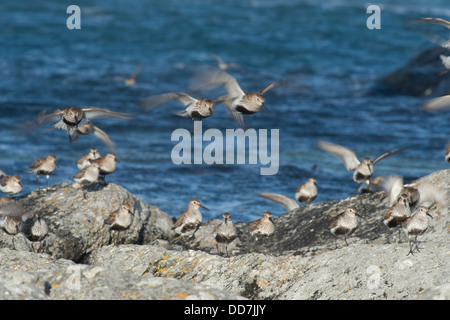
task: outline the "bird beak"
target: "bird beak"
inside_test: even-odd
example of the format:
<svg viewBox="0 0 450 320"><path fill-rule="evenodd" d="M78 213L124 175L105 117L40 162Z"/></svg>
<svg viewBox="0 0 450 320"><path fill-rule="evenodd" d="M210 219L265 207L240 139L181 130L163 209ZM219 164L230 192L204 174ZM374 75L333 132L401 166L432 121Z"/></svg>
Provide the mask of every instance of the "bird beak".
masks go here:
<svg viewBox="0 0 450 320"><path fill-rule="evenodd" d="M274 225L274 222L271 216L269 219L270 223L271 221Z"/></svg>
<svg viewBox="0 0 450 320"><path fill-rule="evenodd" d="M263 101L262 105L267 111L268 109L264 102Z"/></svg>
<svg viewBox="0 0 450 320"><path fill-rule="evenodd" d="M427 211L426 215L433 219L432 215L428 212Z"/></svg>
<svg viewBox="0 0 450 320"><path fill-rule="evenodd" d="M209 209L200 204L199 205L199 206L209 211Z"/></svg>
<svg viewBox="0 0 450 320"><path fill-rule="evenodd" d="M364 220L368 220L366 218L361 216L361 215L356 213L355 215L363 219Z"/></svg>

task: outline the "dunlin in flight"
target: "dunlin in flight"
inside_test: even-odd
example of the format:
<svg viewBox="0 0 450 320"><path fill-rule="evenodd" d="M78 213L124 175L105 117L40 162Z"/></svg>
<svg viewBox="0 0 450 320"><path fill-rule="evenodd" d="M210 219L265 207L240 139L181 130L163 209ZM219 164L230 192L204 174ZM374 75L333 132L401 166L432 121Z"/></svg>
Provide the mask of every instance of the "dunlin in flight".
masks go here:
<svg viewBox="0 0 450 320"><path fill-rule="evenodd" d="M2 192L10 195L10 197L19 193L22 192L23 188L22 181L21 183L21 178L17 175L4 175L3 172L0 172L0 189Z"/></svg>
<svg viewBox="0 0 450 320"><path fill-rule="evenodd" d="M274 193L259 193L259 196L272 201L281 205L285 207L289 211L293 210L299 207L297 201L302 204L307 204L313 201L317 197L318 191L316 184L316 178L309 178L306 182L300 185L297 189L295 195L295 200L286 196Z"/></svg>
<svg viewBox="0 0 450 320"><path fill-rule="evenodd" d="M210 54L209 56L217 61L217 65L220 69L225 71L229 69L230 68L234 68L239 70L242 69L240 66L235 63L232 62L228 63L218 56L213 54Z"/></svg>
<svg viewBox="0 0 450 320"><path fill-rule="evenodd" d="M178 115L182 117L190 117L192 120L192 127L191 134L193 134L194 122L196 120L201 120L205 118L209 117L214 113L215 109L215 103L212 99L203 97L201 98L195 98L185 93L170 92L158 95L148 97L141 100L141 107L143 111L147 112L171 100L175 100L188 107L184 110L176 113Z"/></svg>
<svg viewBox="0 0 450 320"><path fill-rule="evenodd" d="M413 249L412 242L410 237L413 236L415 237L414 242L416 244L415 249L419 251L417 239L418 236L423 234L428 228L428 221L427 216L432 217L429 213L429 210L427 206L420 206L410 217L403 221L401 225L402 229L408 236L409 243L410 247L409 253L406 255L413 254Z"/></svg>
<svg viewBox="0 0 450 320"><path fill-rule="evenodd" d="M88 135L92 133L96 137L106 144L110 149L115 149L116 145L106 133L98 127L94 125L91 121L87 120L83 125L78 126L76 130L73 133L73 140L77 140L79 135Z"/></svg>
<svg viewBox="0 0 450 320"><path fill-rule="evenodd" d="M27 171L30 173L36 174L36 181L39 189L40 189L39 178L41 176L45 176L47 180L47 188L48 186L49 178L57 166L56 157L55 155L50 155L44 158L39 158L34 161L31 165L29 170Z"/></svg>
<svg viewBox="0 0 450 320"><path fill-rule="evenodd" d="M200 207L209 210L205 206L201 205L199 200L194 198L189 202L188 207L178 218L175 222L172 228L176 233L180 235L182 240L183 248L185 247L185 238L189 238L193 236L200 226L202 219L202 215L199 209Z"/></svg>
<svg viewBox="0 0 450 320"><path fill-rule="evenodd" d="M250 223L249 228L249 232L258 239L258 237L266 237L271 235L274 233L275 227L272 217L272 213L270 212L264 212L262 218L257 220Z"/></svg>
<svg viewBox="0 0 450 320"><path fill-rule="evenodd" d="M140 72L142 68L142 66L140 65L138 65L133 72L129 77L125 77L119 76L114 77L115 79L124 83L128 86L132 86L135 85L137 76Z"/></svg>
<svg viewBox="0 0 450 320"><path fill-rule="evenodd" d="M279 80L271 83L258 92L244 92L235 78L224 71L219 69L213 70L205 70L198 73L195 77L195 89L205 87L217 87L223 85L227 93L227 94L216 99L227 108L236 122L237 121L242 128L244 125L243 115L250 115L259 112L262 107L266 108L264 94L281 83Z"/></svg>
<svg viewBox="0 0 450 320"><path fill-rule="evenodd" d="M343 236L346 244L348 246L347 239L346 241L347 236L353 234L357 227L358 223L356 216L361 217L357 212L355 208L350 207L336 217L334 219L329 226L331 233L336 236L335 241L336 249L337 247L337 236Z"/></svg>
<svg viewBox="0 0 450 320"><path fill-rule="evenodd" d="M90 153L88 153L84 155L75 162L80 171L92 163L91 162L90 160L95 160L101 157L100 153L98 152L97 148L91 148L89 152Z"/></svg>
<svg viewBox="0 0 450 320"><path fill-rule="evenodd" d="M316 143L316 147L324 151L332 154L339 157L341 159L348 171L354 171L353 180L359 184L366 182L372 175L374 171L374 166L377 162L405 149L406 147L394 150L383 154L372 161L370 158L366 157L360 162L357 157L353 151L343 146L328 142L324 141L319 141Z"/></svg>
<svg viewBox="0 0 450 320"><path fill-rule="evenodd" d="M83 108L77 107L68 107L62 110L57 110L49 114L43 114L37 119L35 125L38 126L52 122L56 122L53 126L53 128L64 130L68 132L70 142L76 141L78 137L77 129L88 120L99 118L113 118L130 120L134 118L134 114L121 113L97 107L87 107Z"/></svg>
<svg viewBox="0 0 450 320"><path fill-rule="evenodd" d="M235 240L236 236L236 230L229 213L224 213L222 218L222 222L220 223L214 228L212 233L215 234L216 246L217 251L220 252L219 249L219 244L224 244L225 246L225 251L227 256L228 256L228 252L227 250L228 246L231 242Z"/></svg>
<svg viewBox="0 0 450 320"><path fill-rule="evenodd" d="M133 215L132 207L127 203L123 203L118 210L112 212L104 221L105 224L109 225L110 230L114 230L118 231L118 238L116 244L119 240L120 232L129 228L133 221Z"/></svg>

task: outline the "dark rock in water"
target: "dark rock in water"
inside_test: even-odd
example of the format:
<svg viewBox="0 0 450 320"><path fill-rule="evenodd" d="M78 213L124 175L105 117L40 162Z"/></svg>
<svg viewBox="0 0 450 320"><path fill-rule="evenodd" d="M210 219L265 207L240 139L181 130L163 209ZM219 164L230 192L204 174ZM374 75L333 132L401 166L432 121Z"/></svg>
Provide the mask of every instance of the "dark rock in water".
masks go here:
<svg viewBox="0 0 450 320"><path fill-rule="evenodd" d="M111 243L119 236L118 243L130 243L141 244L150 242L156 239L168 239L172 223L168 215L156 208L145 203L140 199L134 196L122 187L111 183L107 185L92 185L86 189L86 199L84 199L82 190L74 188L71 183L64 183L35 191L18 200L26 209L41 213L49 226L49 233L39 246L29 246L39 248L38 251L50 254L55 257L68 259L78 262L93 250ZM108 226L103 223L110 213L117 209L124 201L130 204L134 213L133 222L129 229L116 233L118 231L110 231ZM18 241L1 230L0 235L0 244L5 247L18 249ZM21 244L19 248L26 248L26 244Z"/></svg>
<svg viewBox="0 0 450 320"><path fill-rule="evenodd" d="M420 53L408 61L406 65L378 80L377 86L374 90L377 92L392 94L399 94L419 97L424 96L438 96L450 93L450 71L444 67L440 58L440 55L450 56L450 50L439 46L424 50Z"/></svg>

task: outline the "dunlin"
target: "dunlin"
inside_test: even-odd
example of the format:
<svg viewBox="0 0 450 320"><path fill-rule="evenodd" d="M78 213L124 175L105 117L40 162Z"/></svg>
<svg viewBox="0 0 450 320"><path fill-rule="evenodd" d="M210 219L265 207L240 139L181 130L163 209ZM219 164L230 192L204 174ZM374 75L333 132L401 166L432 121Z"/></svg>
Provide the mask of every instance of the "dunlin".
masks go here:
<svg viewBox="0 0 450 320"><path fill-rule="evenodd" d="M218 253L219 251L219 244L225 244L225 251L227 256L228 256L228 252L227 250L228 246L231 242L235 240L236 236L236 230L229 213L224 213L223 215L222 222L215 227L212 233L215 233L216 246Z"/></svg>
<svg viewBox="0 0 450 320"><path fill-rule="evenodd" d="M311 202L317 197L318 191L316 184L316 179L314 178L309 178L307 181L299 186L296 191L295 197L297 201L303 204L307 204Z"/></svg>
<svg viewBox="0 0 450 320"><path fill-rule="evenodd" d="M184 249L184 239L192 237L199 228L202 221L202 215L199 209L200 207L209 210L205 206L201 205L199 200L194 198L189 202L188 207L178 218L175 222L172 228L175 232L181 236Z"/></svg>
<svg viewBox="0 0 450 320"><path fill-rule="evenodd" d="M356 229L358 225L356 216L362 217L357 213L356 208L349 207L342 213L335 218L331 223L329 227L330 230L333 235L338 236L344 236L345 244L348 246L347 239L346 241L347 236L353 234ZM336 249L337 247L337 236L335 241Z"/></svg>
<svg viewBox="0 0 450 320"><path fill-rule="evenodd" d="M317 196L318 192L316 184L316 178L309 178L306 182L300 185L297 189L295 195L295 200L285 196L279 194L273 193L260 193L259 196L277 203L282 205L289 211L293 210L299 207L297 201L302 204L307 204L313 201Z"/></svg>
<svg viewBox="0 0 450 320"><path fill-rule="evenodd" d="M411 214L411 210L409 205L408 194L402 193L398 199L391 205L385 213L382 218L383 222L389 229L396 228L400 228L401 225ZM399 243L400 241L400 229L399 230Z"/></svg>
<svg viewBox="0 0 450 320"><path fill-rule="evenodd" d="M110 149L115 149L116 145L106 133L98 127L94 125L91 121L87 120L83 125L78 126L76 130L73 133L73 140L77 140L79 135L88 135L92 133L96 137L106 144Z"/></svg>
<svg viewBox="0 0 450 320"><path fill-rule="evenodd" d="M97 164L99 169L99 174L103 177L112 173L115 171L117 162L119 161L114 153L109 153L105 156L94 160L91 160L91 162Z"/></svg>
<svg viewBox="0 0 450 320"><path fill-rule="evenodd" d="M47 188L48 186L49 178L57 166L56 157L55 155L50 155L45 158L39 158L34 161L31 165L29 170L27 171L30 173L36 174L36 181L39 189L40 189L39 178L41 176L46 176L47 182Z"/></svg>
<svg viewBox="0 0 450 320"><path fill-rule="evenodd" d="M227 94L216 99L216 101L220 101L229 111L234 119L242 128L244 125L243 115L248 115L256 113L260 111L262 107L266 108L264 94L281 83L279 80L271 83L258 92L249 92L247 93L242 90L236 79L224 71L219 69L213 70L205 70L199 73L194 81L196 87L217 87L223 85L227 93Z"/></svg>
<svg viewBox="0 0 450 320"><path fill-rule="evenodd" d="M359 161L354 152L347 148L336 144L324 141L319 141L316 143L316 147L324 151L332 154L339 157L343 162L348 171L354 171L353 180L359 184L366 182L372 175L374 171L374 165L379 161L385 158L403 150L407 148L406 147L394 150L383 154L372 161L370 158L366 157L361 161Z"/></svg>
<svg viewBox="0 0 450 320"><path fill-rule="evenodd" d="M29 218L30 214L27 210L25 210L21 204L12 200L0 205L0 225L9 235L14 235L22 231L23 222Z"/></svg>
<svg viewBox="0 0 450 320"><path fill-rule="evenodd" d="M380 176L378 176L374 178L370 178L363 183L359 186L358 191L360 193L375 193L384 190L383 186L385 177Z"/></svg>
<svg viewBox="0 0 450 320"><path fill-rule="evenodd" d="M76 183L74 186L76 188L80 188L81 186L83 193L83 198L86 199L86 193L83 187L94 183L98 181L99 175L99 166L97 163L93 163L78 172L73 178Z"/></svg>
<svg viewBox="0 0 450 320"><path fill-rule="evenodd" d="M258 220L252 222L249 226L249 233L256 237L256 239L259 237L266 237L271 235L274 233L275 227L272 217L272 213L270 212L264 212L262 218Z"/></svg>
<svg viewBox="0 0 450 320"><path fill-rule="evenodd" d="M38 213L35 213L30 222L26 223L24 227L24 232L28 237L31 241L41 241L48 235L49 229L47 224L41 213L37 212Z"/></svg>
<svg viewBox="0 0 450 320"><path fill-rule="evenodd" d="M428 228L428 221L427 216L432 217L429 213L429 210L427 206L420 206L410 217L403 221L401 225L402 229L408 236L409 243L410 247L409 253L406 255L413 254L413 250L412 243L410 236L414 236L415 238L414 243L416 244L415 249L419 251L417 239L418 236L423 234Z"/></svg>
<svg viewBox="0 0 450 320"><path fill-rule="evenodd" d="M132 86L135 85L137 76L140 72L142 68L142 65L138 65L133 72L129 77L116 76L115 79L124 83L128 86Z"/></svg>
<svg viewBox="0 0 450 320"><path fill-rule="evenodd" d="M22 184L21 179L18 175L4 175L1 172L0 177L0 189L2 192L10 195L10 197L19 193L22 192L23 188Z"/></svg>
<svg viewBox="0 0 450 320"><path fill-rule="evenodd" d="M192 120L192 128L191 133L193 134L194 121L203 119L209 117L214 113L215 109L215 103L212 99L203 97L201 98L194 98L186 93L182 93L170 92L145 98L141 100L141 107L143 111L147 112L171 100L175 100L188 107L184 110L176 113L178 115L182 117L190 117Z"/></svg>
<svg viewBox="0 0 450 320"><path fill-rule="evenodd" d="M242 69L240 66L235 63L232 62L228 63L218 56L213 54L210 54L209 56L217 61L217 65L220 69L225 71L227 70L231 67L239 70Z"/></svg>
<svg viewBox="0 0 450 320"><path fill-rule="evenodd" d="M100 153L98 152L97 148L91 148L89 152L90 153L88 153L84 155L75 162L80 170L84 169L86 167L91 164L91 161L89 160L95 160L101 157Z"/></svg>
<svg viewBox="0 0 450 320"><path fill-rule="evenodd" d="M78 127L84 124L88 120L96 118L110 118L125 119L129 120L134 118L134 115L125 113L121 113L97 107L87 107L83 108L77 107L68 107L62 110L57 110L49 114L41 115L36 121L35 125L39 126L45 124L57 121L53 126L54 128L68 131L70 143L77 140L78 136L76 132Z"/></svg>
<svg viewBox="0 0 450 320"><path fill-rule="evenodd" d="M118 210L114 211L109 215L107 219L104 220L104 223L110 226L110 230L114 230L118 231L118 237L120 236L120 232L129 228L133 221L133 215L132 207L127 203L123 203Z"/></svg>

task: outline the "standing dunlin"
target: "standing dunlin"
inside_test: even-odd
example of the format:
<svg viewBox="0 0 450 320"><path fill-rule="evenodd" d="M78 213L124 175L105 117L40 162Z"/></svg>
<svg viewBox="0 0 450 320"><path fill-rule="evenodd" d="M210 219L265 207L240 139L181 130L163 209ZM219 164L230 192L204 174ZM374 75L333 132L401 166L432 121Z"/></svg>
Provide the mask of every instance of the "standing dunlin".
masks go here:
<svg viewBox="0 0 450 320"><path fill-rule="evenodd" d="M147 112L170 100L175 100L181 103L185 106L188 106L185 110L175 113L182 117L190 117L192 120L192 128L191 133L193 136L194 124L194 120L201 120L205 118L209 117L214 113L215 109L215 102L209 98L194 98L186 93L182 93L170 92L145 98L141 100L141 107L143 111Z"/></svg>
<svg viewBox="0 0 450 320"><path fill-rule="evenodd" d="M48 234L49 230L47 223L43 217L41 213L38 212L33 214L33 217L25 222L23 229L25 235L31 242L32 240L31 246L34 252L37 252L38 248L35 247L35 242L39 247L41 241L45 239Z"/></svg>
<svg viewBox="0 0 450 320"><path fill-rule="evenodd" d="M91 161L89 160L95 160L101 157L100 153L98 152L97 148L91 148L89 152L89 153L84 155L75 162L80 170L84 169L86 167L91 164Z"/></svg>
<svg viewBox="0 0 450 320"><path fill-rule="evenodd" d="M272 235L275 229L274 223L272 217L272 213L270 212L264 212L262 218L252 222L249 226L249 230L250 234L256 237L256 241L259 237L266 237Z"/></svg>
<svg viewBox="0 0 450 320"><path fill-rule="evenodd" d="M96 118L104 118L133 119L135 115L116 112L106 109L95 107L87 107L83 108L77 107L68 107L62 110L57 110L49 114L44 114L37 119L35 124L36 126L57 121L53 126L54 128L64 130L68 132L70 142L74 142L78 137L76 131L78 127L82 125L88 120Z"/></svg>
<svg viewBox="0 0 450 320"><path fill-rule="evenodd" d="M404 221L410 216L411 212L409 204L408 195L404 193L402 193L396 202L393 203L385 213L382 220L385 225L390 229L395 228L399 228L399 243L400 241L400 227L403 221Z"/></svg>
<svg viewBox="0 0 450 320"><path fill-rule="evenodd" d="M372 175L374 171L374 165L379 161L385 158L403 150L408 147L405 147L388 152L378 157L372 162L370 158L366 157L361 161L359 161L354 152L346 147L332 143L324 141L319 141L316 143L316 147L324 151L332 154L339 157L341 159L348 171L354 171L353 180L359 184L366 182Z"/></svg>
<svg viewBox="0 0 450 320"><path fill-rule="evenodd" d="M9 194L12 199L12 196L22 192L23 188L22 184L21 179L18 175L4 175L3 172L0 172L0 190L4 193Z"/></svg>
<svg viewBox="0 0 450 320"><path fill-rule="evenodd" d="M223 215L222 222L215 227L212 233L215 233L216 247L216 248L219 253L219 244L225 244L225 251L227 256L229 256L227 250L228 246L231 242L235 240L236 236L236 230L229 213L224 213Z"/></svg>
<svg viewBox="0 0 450 320"><path fill-rule="evenodd" d="M83 193L83 199L87 199L86 196L86 192L84 187L92 184L98 181L99 177L99 166L97 163L93 163L78 172L73 178L76 183L74 185L75 188L81 188Z"/></svg>
<svg viewBox="0 0 450 320"><path fill-rule="evenodd" d="M11 201L4 202L0 206L0 225L9 235L14 235L22 231L23 222L29 218L30 213L24 209L22 205L14 200L9 200Z"/></svg>
<svg viewBox="0 0 450 320"><path fill-rule="evenodd" d="M192 237L199 228L202 221L202 215L199 209L200 207L209 210L205 206L201 205L199 200L194 198L189 202L188 207L178 218L175 222L172 228L176 233L180 235L182 240L183 248L185 247L185 243L184 239Z"/></svg>
<svg viewBox="0 0 450 320"><path fill-rule="evenodd" d="M48 188L49 177L55 169L57 165L56 159L56 155L50 155L45 158L39 158L37 159L32 163L28 172L36 174L36 181L39 189L40 189L39 178L41 176L46 176L47 182L47 186Z"/></svg>
<svg viewBox="0 0 450 320"><path fill-rule="evenodd" d="M134 215L131 206L127 203L123 203L118 210L112 212L104 221L104 223L110 226L110 230L114 230L118 231L118 238L116 244L119 240L120 232L129 228L133 221L133 217Z"/></svg>
<svg viewBox="0 0 450 320"><path fill-rule="evenodd" d="M413 250L412 243L410 236L414 236L415 238L414 243L416 244L415 249L419 251L417 239L418 236L423 234L428 228L428 222L427 215L432 218L433 217L429 214L429 210L427 206L420 206L410 217L403 221L401 225L402 229L408 236L409 243L410 247L409 253L406 255L413 254Z"/></svg>
<svg viewBox="0 0 450 320"><path fill-rule="evenodd" d="M196 87L215 87L223 85L228 94L216 99L216 101L220 101L229 111L236 122L238 122L241 127L244 127L243 115L250 115L259 112L262 107L266 108L264 94L271 89L279 85L281 81L274 81L258 92L249 92L247 93L242 90L236 79L224 71L219 69L215 69L213 70L206 70L198 73L194 81Z"/></svg>
<svg viewBox="0 0 450 320"><path fill-rule="evenodd" d="M73 133L73 140L77 140L79 135L88 135L92 133L96 137L106 144L110 149L115 149L116 145L106 133L98 127L94 125L91 121L87 120L83 125L78 126L76 130Z"/></svg>
<svg viewBox="0 0 450 320"><path fill-rule="evenodd" d="M329 227L330 230L333 235L338 236L344 236L345 244L348 246L346 239L346 237L352 234L357 229L358 224L356 216L361 217L357 212L355 208L349 207L342 213L335 218L331 223ZM335 241L336 248L338 248L337 244L337 236Z"/></svg>
<svg viewBox="0 0 450 320"><path fill-rule="evenodd" d="M116 168L116 165L119 161L114 153L109 153L105 156L94 160L91 160L91 162L97 164L99 169L99 173L102 177L104 181L104 176L108 175L114 172Z"/></svg>

